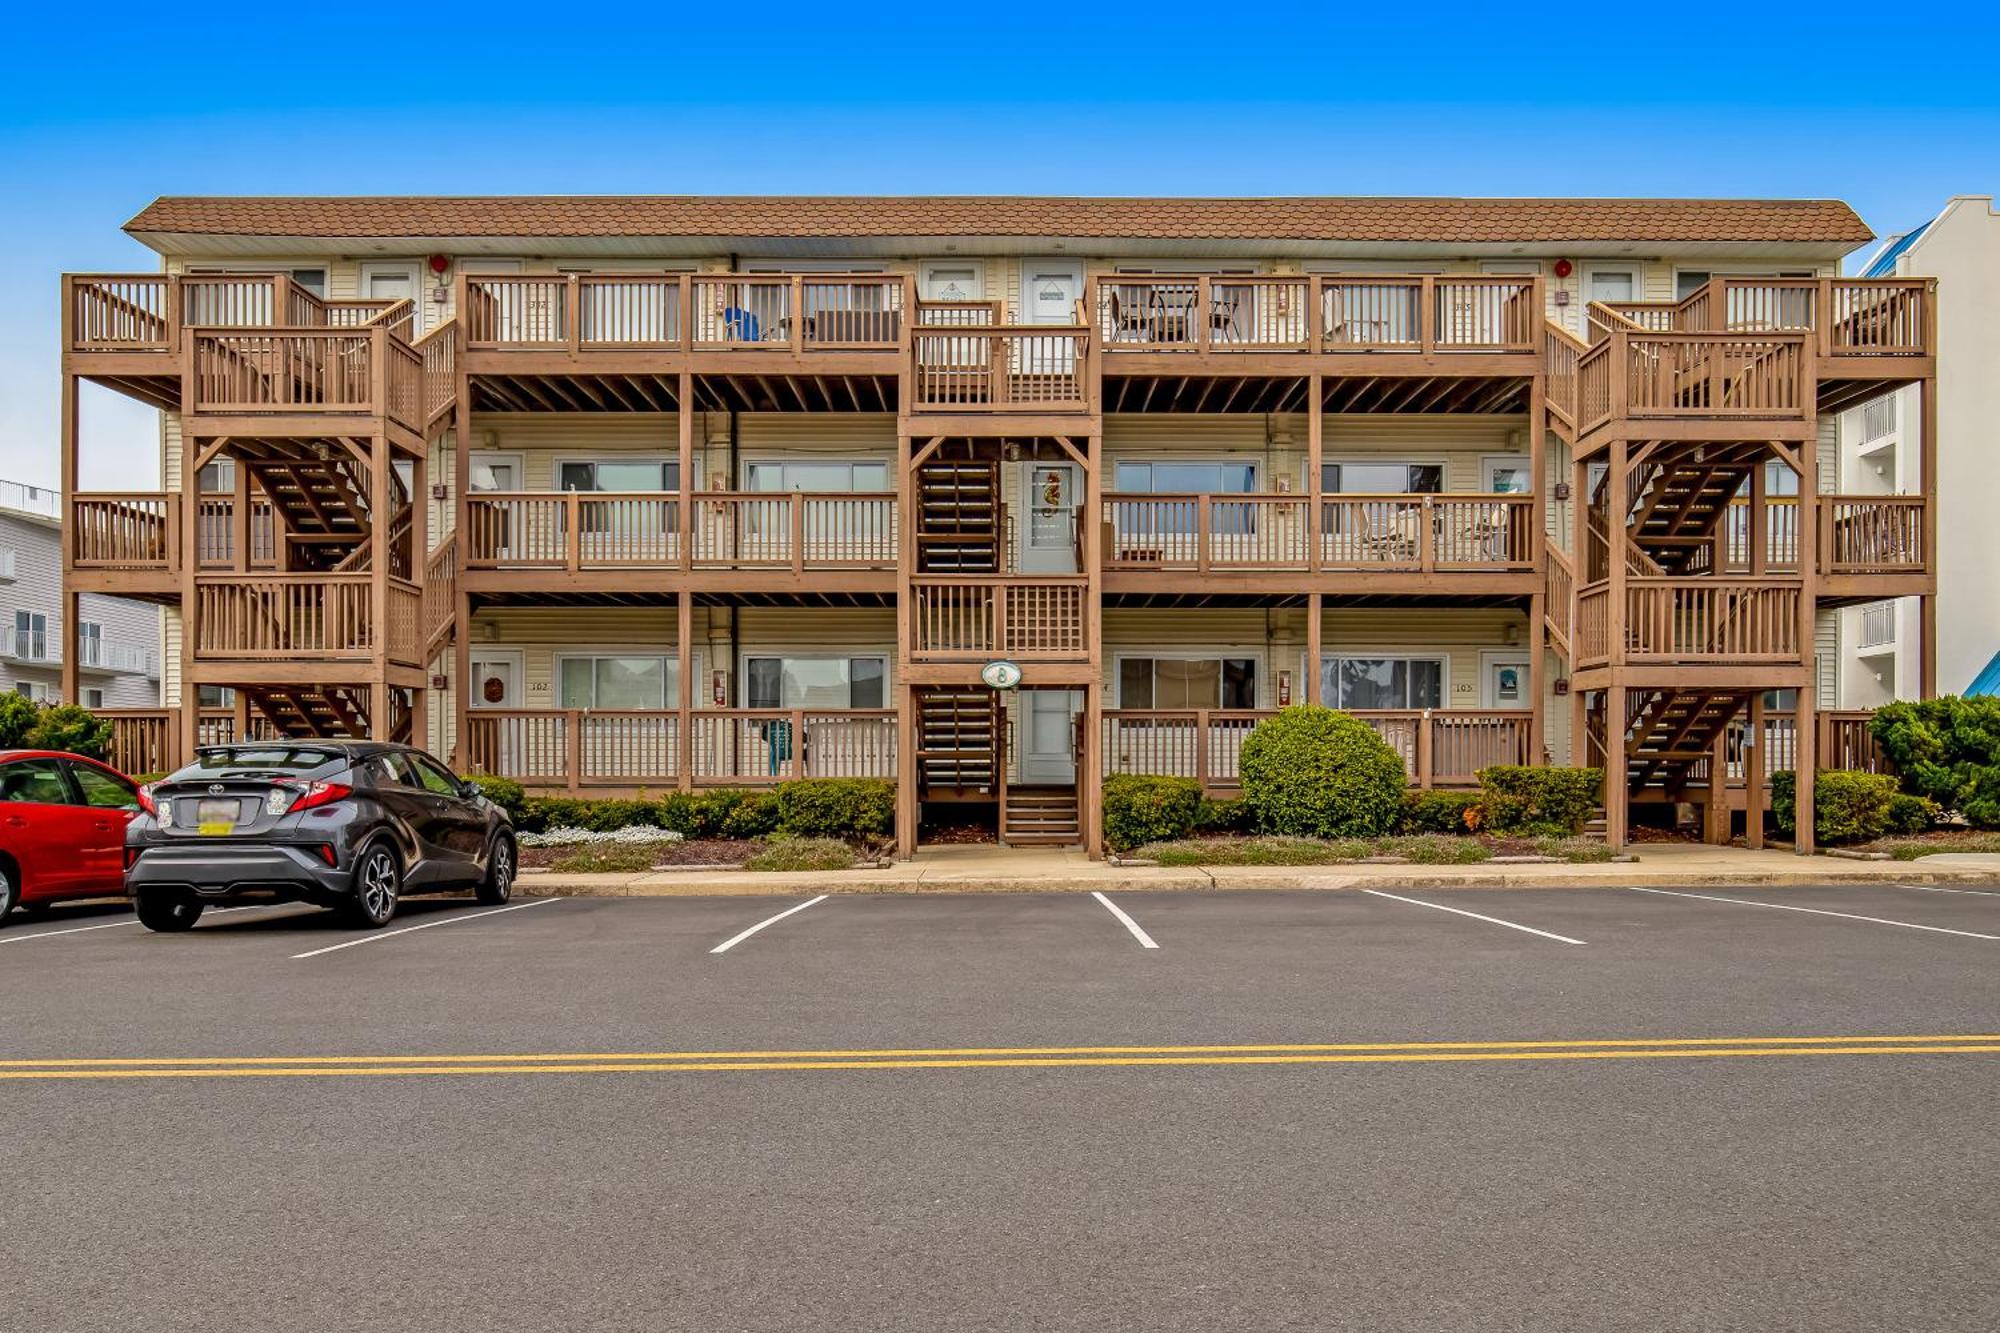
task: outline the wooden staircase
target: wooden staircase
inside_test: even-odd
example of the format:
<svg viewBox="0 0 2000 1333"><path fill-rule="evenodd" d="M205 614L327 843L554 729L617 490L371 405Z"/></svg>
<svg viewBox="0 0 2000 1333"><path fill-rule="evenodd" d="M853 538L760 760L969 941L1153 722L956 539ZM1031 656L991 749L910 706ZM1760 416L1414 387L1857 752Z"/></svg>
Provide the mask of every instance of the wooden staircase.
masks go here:
<svg viewBox="0 0 2000 1333"><path fill-rule="evenodd" d="M995 573L1001 570L1004 539L1004 517L1000 497L1000 464L995 460L934 458L917 469L917 568L924 573L961 574Z"/></svg>
<svg viewBox="0 0 2000 1333"><path fill-rule="evenodd" d="M1713 757L1715 742L1748 704L1749 695L1742 691L1660 690L1633 693L1641 699L1632 713L1625 740L1625 768L1629 791L1634 800L1646 799L1676 801L1687 798L1692 769Z"/></svg>
<svg viewBox="0 0 2000 1333"><path fill-rule="evenodd" d="M1740 492L1759 463L1761 446L1715 447L1705 450L1704 457L1648 467L1637 495L1628 528L1631 539L1665 575L1679 575L1715 571L1716 562L1711 558L1717 533L1728 514L1732 498Z"/></svg>
<svg viewBox="0 0 2000 1333"><path fill-rule="evenodd" d="M270 500L289 549L288 567L296 569L354 569L356 559L364 560L371 531L366 480L357 464L347 458L330 455L244 459L243 465Z"/></svg>
<svg viewBox="0 0 2000 1333"><path fill-rule="evenodd" d="M1074 787L1014 787L1006 792L1000 836L1004 844L1016 846L1073 846L1082 844L1082 833L1078 794Z"/></svg>
<svg viewBox="0 0 2000 1333"><path fill-rule="evenodd" d="M1001 719L997 696L985 687L934 687L918 690L917 767L920 800L981 800L997 798L998 741Z"/></svg>
<svg viewBox="0 0 2000 1333"><path fill-rule="evenodd" d="M370 735L366 692L348 687L305 685L261 685L241 687L253 710L263 718L277 735L289 738L364 738ZM405 708L405 729L408 721Z"/></svg>

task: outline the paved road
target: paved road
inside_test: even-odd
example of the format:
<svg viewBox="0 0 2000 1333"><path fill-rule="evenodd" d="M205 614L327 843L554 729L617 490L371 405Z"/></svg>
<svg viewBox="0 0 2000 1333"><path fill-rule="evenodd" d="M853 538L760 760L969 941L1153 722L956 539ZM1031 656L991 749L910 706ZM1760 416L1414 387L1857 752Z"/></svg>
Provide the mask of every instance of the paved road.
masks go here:
<svg viewBox="0 0 2000 1333"><path fill-rule="evenodd" d="M1681 896L1610 889L1455 892L889 897L798 899L538 900L495 914L461 903L413 903L388 934L358 935L305 908L255 909L213 916L188 936L151 936L115 915L73 911L0 929L0 1111L0 1233L18 1239L0 1282L0 1327L25 1329L1078 1330L1967 1330L2000 1326L1997 1090L2000 1022L2000 894L1848 886Z"/></svg>

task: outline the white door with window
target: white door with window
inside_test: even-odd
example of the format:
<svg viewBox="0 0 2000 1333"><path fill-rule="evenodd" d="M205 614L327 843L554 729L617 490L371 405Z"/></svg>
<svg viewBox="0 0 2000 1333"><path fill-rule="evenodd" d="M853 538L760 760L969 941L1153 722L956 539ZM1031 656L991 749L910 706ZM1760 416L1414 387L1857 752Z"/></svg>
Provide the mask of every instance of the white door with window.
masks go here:
<svg viewBox="0 0 2000 1333"><path fill-rule="evenodd" d="M1067 462L1037 462L1022 464L1018 569L1023 573L1077 573L1078 501L1081 479L1075 464Z"/></svg>
<svg viewBox="0 0 2000 1333"><path fill-rule="evenodd" d="M1530 457L1517 455L1487 456L1482 459L1482 489L1488 494L1528 494L1534 490Z"/></svg>
<svg viewBox="0 0 2000 1333"><path fill-rule="evenodd" d="M467 543L470 554L479 559L517 559L533 535L523 531L523 523L532 522L532 515L542 512L538 507L516 513L516 506L497 502L469 508ZM520 492L523 485L523 457L517 453L473 452L468 457L468 495Z"/></svg>
<svg viewBox="0 0 2000 1333"><path fill-rule="evenodd" d="M1017 758L1018 780L1023 785L1071 785L1076 781L1075 720L1084 705L1082 691L1033 689L1021 691L1018 709L1020 748Z"/></svg>
<svg viewBox="0 0 2000 1333"><path fill-rule="evenodd" d="M467 702L470 711L522 708L523 659L520 650L474 648L469 663L471 687ZM500 776L518 776L521 772L523 738L511 722L497 719L471 719L471 744L463 750L472 760L467 766L483 765Z"/></svg>
<svg viewBox="0 0 2000 1333"><path fill-rule="evenodd" d="M1032 260L1023 262L1021 273L1020 318L1023 324L1042 326L1063 326L1078 323L1078 306L1084 291L1083 264L1076 260ZM1074 368L1075 348L1073 338L1050 334L1023 342L1019 370L1031 374L1070 374Z"/></svg>
<svg viewBox="0 0 2000 1333"><path fill-rule="evenodd" d="M364 263L360 269L359 295L364 300L392 302L409 299L415 307L412 314L412 337L420 335L424 327L423 317L426 304L420 298L418 265L414 261L387 263Z"/></svg>

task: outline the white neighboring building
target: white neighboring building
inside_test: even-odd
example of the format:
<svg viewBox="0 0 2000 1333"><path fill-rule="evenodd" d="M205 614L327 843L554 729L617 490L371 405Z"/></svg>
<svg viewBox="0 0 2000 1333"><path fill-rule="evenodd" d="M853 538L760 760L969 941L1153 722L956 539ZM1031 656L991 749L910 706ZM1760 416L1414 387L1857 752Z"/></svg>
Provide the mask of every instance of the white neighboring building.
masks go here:
<svg viewBox="0 0 2000 1333"><path fill-rule="evenodd" d="M1937 534L1937 692L1965 693L2000 652L2000 467L2000 320L2000 217L1990 196L1957 196L1930 222L1885 242L1859 273L1868 277L1937 277ZM1839 614L1838 706L1860 708L1921 695L1921 629L1916 598L1845 608ZM1839 490L1851 494L1921 494L1922 406L1919 389L1910 387L1853 408L1839 416Z"/></svg>
<svg viewBox="0 0 2000 1333"><path fill-rule="evenodd" d="M62 500L58 491L0 480L0 691L21 693L41 702L60 702L63 647L68 639L62 619L62 545L59 521ZM86 593L80 596L79 701L89 707L160 707L160 619L157 607L137 601Z"/></svg>

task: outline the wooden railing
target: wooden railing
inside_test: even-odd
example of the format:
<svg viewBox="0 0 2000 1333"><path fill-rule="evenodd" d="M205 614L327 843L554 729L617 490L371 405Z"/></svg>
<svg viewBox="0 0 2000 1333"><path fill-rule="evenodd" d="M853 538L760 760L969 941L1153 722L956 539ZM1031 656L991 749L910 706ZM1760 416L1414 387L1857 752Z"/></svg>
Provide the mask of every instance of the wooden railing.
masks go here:
<svg viewBox="0 0 2000 1333"><path fill-rule="evenodd" d="M1588 346L1560 326L1551 322L1544 326L1544 361L1548 409L1574 430L1579 416L1579 360L1589 350Z"/></svg>
<svg viewBox="0 0 2000 1333"><path fill-rule="evenodd" d="M74 274L64 276L66 314L69 319L69 351L175 350L188 329L381 329L397 341L409 342L416 308L409 299L329 299L313 294L287 274L230 273L226 274Z"/></svg>
<svg viewBox="0 0 2000 1333"><path fill-rule="evenodd" d="M1193 778L1209 790L1226 790L1240 786L1239 758L1243 741L1260 721L1276 715L1276 710L1107 710L1103 716L1103 754L1106 773L1149 774ZM1354 710L1351 714L1374 729L1403 759L1410 780L1420 786L1474 784L1479 769L1494 765L1516 765L1537 762L1530 752L1532 712L1528 710Z"/></svg>
<svg viewBox="0 0 2000 1333"><path fill-rule="evenodd" d="M1629 576L1626 583L1625 660L1636 662L1796 662L1800 659L1800 585L1793 583L1711 577L1683 578ZM1608 638L1586 639L1596 645L1608 644ZM1602 656L1585 648L1579 656Z"/></svg>
<svg viewBox="0 0 2000 1333"><path fill-rule="evenodd" d="M1777 278L1717 277L1675 302L1618 302L1602 306L1625 321L1656 333L1797 333L1811 336L1821 357L1925 355L1933 349L1934 279Z"/></svg>
<svg viewBox="0 0 2000 1333"><path fill-rule="evenodd" d="M226 568L236 565L237 526L235 520L235 500L232 495L202 494L197 503L196 559L198 568ZM273 569L278 563L278 537L276 516L269 498L260 492L253 492L250 498L248 567L252 569Z"/></svg>
<svg viewBox="0 0 2000 1333"><path fill-rule="evenodd" d="M71 497L70 514L75 568L173 572L180 566L180 497L169 493L82 493Z"/></svg>
<svg viewBox="0 0 2000 1333"><path fill-rule="evenodd" d="M93 709L94 715L113 724L105 758L115 768L131 776L171 773L190 760L182 753L180 708L139 709L135 708ZM236 739L236 718L233 709L199 709L197 744L224 744Z"/></svg>
<svg viewBox="0 0 2000 1333"><path fill-rule="evenodd" d="M1546 549L1544 616L1558 651L1566 657L1574 657L1573 638L1575 632L1572 601L1575 579L1574 567L1568 554L1552 544Z"/></svg>
<svg viewBox="0 0 2000 1333"><path fill-rule="evenodd" d="M415 343L413 349L421 360L423 423L427 431L455 406L457 390L456 359L458 329L456 319L443 322Z"/></svg>
<svg viewBox="0 0 2000 1333"><path fill-rule="evenodd" d="M911 406L925 410L1034 411L1079 411L1088 408L1089 329L1079 326L962 326L947 330L921 327L912 331Z"/></svg>
<svg viewBox="0 0 2000 1333"><path fill-rule="evenodd" d="M673 492L484 492L467 497L465 565L472 569L545 568L576 570L645 567L682 561L680 494ZM891 569L896 565L895 497L892 493L698 492L689 496L694 517L693 566L700 568Z"/></svg>
<svg viewBox="0 0 2000 1333"><path fill-rule="evenodd" d="M119 275L72 274L64 277L65 303L69 319L69 351L170 350L174 345L179 323L178 287L174 279L165 274Z"/></svg>
<svg viewBox="0 0 2000 1333"><path fill-rule="evenodd" d="M795 574L810 569L894 569L897 543L895 494L711 492L694 496L696 514L693 562L699 568L790 568Z"/></svg>
<svg viewBox="0 0 2000 1333"><path fill-rule="evenodd" d="M449 640L457 610L459 555L458 533L454 532L447 535L427 558L422 586L423 606L424 657L426 662Z"/></svg>
<svg viewBox="0 0 2000 1333"><path fill-rule="evenodd" d="M309 329L251 333L198 330L194 333L188 402L192 411L240 415L319 413L363 414L382 413L416 430L425 425L421 412L423 366L419 354L381 327L352 331Z"/></svg>
<svg viewBox="0 0 2000 1333"><path fill-rule="evenodd" d="M934 661L982 661L999 655L1022 659L1083 659L1087 650L1085 627L1086 578L1022 577L998 579L974 576L955 578L928 576L912 581L910 626L912 657Z"/></svg>
<svg viewBox="0 0 2000 1333"><path fill-rule="evenodd" d="M684 771L693 786L751 786L809 777L896 777L896 714L888 709L697 710L688 715L688 734L683 738L680 713L672 710L474 709L468 715L462 762L471 770L509 777L528 785L585 789L595 787L670 787L680 785Z"/></svg>
<svg viewBox="0 0 2000 1333"><path fill-rule="evenodd" d="M918 327L988 327L1002 325L1005 320L1004 303L997 300L980 300L946 301L918 300L916 323Z"/></svg>
<svg viewBox="0 0 2000 1333"><path fill-rule="evenodd" d="M199 575L195 584L196 655L209 659L257 660L369 658L377 649L372 575L313 572L242 575ZM415 665L421 656L421 589L404 579L389 580L386 655L392 660Z"/></svg>
<svg viewBox="0 0 2000 1333"><path fill-rule="evenodd" d="M469 349L611 349L828 351L833 350L892 350L901 346L909 279L899 275L840 274L716 275L627 274L509 275L467 276L461 306Z"/></svg>
<svg viewBox="0 0 2000 1333"><path fill-rule="evenodd" d="M1138 351L1256 351L1269 352L1372 351L1532 351L1543 314L1539 279L1498 275L1223 275L1121 274L1093 278L1090 304L1106 353Z"/></svg>
<svg viewBox="0 0 2000 1333"><path fill-rule="evenodd" d="M1814 711L1817 768L1840 769L1890 774L1895 771L1871 730L1872 710L1819 710ZM1759 744L1745 747L1750 729L1747 713L1740 712L1727 728L1726 750L1729 786L1742 786L1746 776L1746 759L1760 758L1766 779L1775 772L1796 769L1798 760L1797 719L1792 711L1766 710Z"/></svg>
<svg viewBox="0 0 2000 1333"><path fill-rule="evenodd" d="M1826 573L1921 573L1928 567L1925 540L1926 499L1922 496L1889 496L1822 495L1816 498L1820 507L1818 524L1819 568Z"/></svg>
<svg viewBox="0 0 2000 1333"><path fill-rule="evenodd" d="M1805 388L1805 339L1799 334L1618 334L1611 338L1614 377L1622 360L1626 393L1622 414L1633 417L1665 417L1812 418L1815 408Z"/></svg>
<svg viewBox="0 0 2000 1333"><path fill-rule="evenodd" d="M1291 494L1108 493L1104 498L1106 568L1210 571L1228 569L1368 569L1434 572L1442 570L1525 570L1533 567L1534 496L1510 494L1346 494L1322 497L1321 549L1314 560L1308 521L1310 497Z"/></svg>

